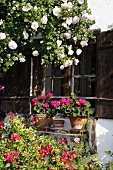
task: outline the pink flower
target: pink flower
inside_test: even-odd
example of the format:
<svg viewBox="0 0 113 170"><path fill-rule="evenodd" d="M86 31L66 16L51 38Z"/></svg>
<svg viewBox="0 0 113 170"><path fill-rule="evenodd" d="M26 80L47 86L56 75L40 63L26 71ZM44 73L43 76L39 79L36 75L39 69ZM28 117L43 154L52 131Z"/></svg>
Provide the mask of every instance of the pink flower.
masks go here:
<svg viewBox="0 0 113 170"><path fill-rule="evenodd" d="M52 93L48 93L46 96L47 98L51 98L52 97Z"/></svg>
<svg viewBox="0 0 113 170"><path fill-rule="evenodd" d="M49 106L49 104L48 103L44 103L43 106L44 108L48 108Z"/></svg>
<svg viewBox="0 0 113 170"><path fill-rule="evenodd" d="M54 100L52 101L51 102L51 106L55 107L59 106L59 101L55 100Z"/></svg>
<svg viewBox="0 0 113 170"><path fill-rule="evenodd" d="M43 96L40 97L41 100L46 100L47 98L47 97L43 95Z"/></svg>
<svg viewBox="0 0 113 170"><path fill-rule="evenodd" d="M76 104L80 106L81 105L86 106L85 100L81 98L82 99L77 100L76 103Z"/></svg>
<svg viewBox="0 0 113 170"><path fill-rule="evenodd" d="M39 102L38 102L37 98L33 98L31 101L33 106L37 106Z"/></svg>
<svg viewBox="0 0 113 170"><path fill-rule="evenodd" d="M20 138L22 137L17 134L12 133L11 135L11 139L15 141L22 139Z"/></svg>
<svg viewBox="0 0 113 170"><path fill-rule="evenodd" d="M74 142L77 143L81 142L80 141L80 138L74 138Z"/></svg>
<svg viewBox="0 0 113 170"><path fill-rule="evenodd" d="M61 100L60 98L60 103L63 104L64 103L66 105L72 104L71 103L70 99L62 98Z"/></svg>

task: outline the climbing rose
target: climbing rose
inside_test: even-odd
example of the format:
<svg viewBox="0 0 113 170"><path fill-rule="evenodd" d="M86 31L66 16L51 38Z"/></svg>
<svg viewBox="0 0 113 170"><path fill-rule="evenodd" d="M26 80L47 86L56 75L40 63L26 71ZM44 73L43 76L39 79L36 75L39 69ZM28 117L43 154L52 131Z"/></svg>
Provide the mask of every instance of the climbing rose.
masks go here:
<svg viewBox="0 0 113 170"><path fill-rule="evenodd" d="M32 21L31 28L36 31L37 31L37 29L39 26L37 22L35 20L33 23Z"/></svg>
<svg viewBox="0 0 113 170"><path fill-rule="evenodd" d="M0 40L2 40L6 38L6 37L5 33L0 32Z"/></svg>
<svg viewBox="0 0 113 170"><path fill-rule="evenodd" d="M15 50L17 47L17 45L15 41L11 40L8 44L8 47L13 50Z"/></svg>
<svg viewBox="0 0 113 170"><path fill-rule="evenodd" d="M42 24L47 24L48 19L47 16L44 15L41 19Z"/></svg>
<svg viewBox="0 0 113 170"><path fill-rule="evenodd" d="M53 15L58 17L61 11L61 9L56 6L55 7L53 10Z"/></svg>
<svg viewBox="0 0 113 170"><path fill-rule="evenodd" d="M32 52L33 57L34 56L38 56L39 54L40 53L36 50Z"/></svg>

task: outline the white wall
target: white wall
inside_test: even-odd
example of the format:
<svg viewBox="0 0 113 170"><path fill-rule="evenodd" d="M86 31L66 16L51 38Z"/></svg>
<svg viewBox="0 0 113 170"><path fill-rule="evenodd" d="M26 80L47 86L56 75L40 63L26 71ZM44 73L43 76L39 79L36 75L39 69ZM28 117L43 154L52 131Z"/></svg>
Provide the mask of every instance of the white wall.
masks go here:
<svg viewBox="0 0 113 170"><path fill-rule="evenodd" d="M101 31L105 31L112 28L109 28L109 24L110 26L111 24L113 29L113 0L88 0L88 5L92 12L92 13L96 20L96 24L91 27L93 29L99 29L100 27Z"/></svg>

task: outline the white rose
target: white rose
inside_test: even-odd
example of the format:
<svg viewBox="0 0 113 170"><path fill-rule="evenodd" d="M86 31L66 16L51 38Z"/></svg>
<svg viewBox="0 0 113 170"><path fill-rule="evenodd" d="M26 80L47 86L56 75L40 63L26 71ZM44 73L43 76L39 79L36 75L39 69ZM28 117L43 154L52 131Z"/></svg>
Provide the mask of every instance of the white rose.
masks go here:
<svg viewBox="0 0 113 170"><path fill-rule="evenodd" d="M78 2L80 5L84 3L84 0L78 0Z"/></svg>
<svg viewBox="0 0 113 170"><path fill-rule="evenodd" d="M57 40L57 44L59 47L62 43L62 40Z"/></svg>
<svg viewBox="0 0 113 170"><path fill-rule="evenodd" d="M89 14L86 12L82 14L82 18L85 22L86 21L89 19Z"/></svg>
<svg viewBox="0 0 113 170"><path fill-rule="evenodd" d="M77 16L76 15L73 19L73 23L75 24L79 22L79 17Z"/></svg>
<svg viewBox="0 0 113 170"><path fill-rule="evenodd" d="M1 32L0 33L0 40L2 40L6 38L6 34Z"/></svg>
<svg viewBox="0 0 113 170"><path fill-rule="evenodd" d="M73 61L69 59L68 61L67 59L64 65L66 67L71 66L73 63Z"/></svg>
<svg viewBox="0 0 113 170"><path fill-rule="evenodd" d="M61 11L61 9L56 6L55 7L53 10L53 15L58 17Z"/></svg>
<svg viewBox="0 0 113 170"><path fill-rule="evenodd" d="M75 65L78 65L79 61L78 59L75 59L74 62Z"/></svg>
<svg viewBox="0 0 113 170"><path fill-rule="evenodd" d="M38 10L37 6L34 6L34 10L37 11Z"/></svg>
<svg viewBox="0 0 113 170"><path fill-rule="evenodd" d="M60 68L62 71L64 69L64 65L61 65Z"/></svg>
<svg viewBox="0 0 113 170"><path fill-rule="evenodd" d="M67 3L67 0L61 0L65 3Z"/></svg>
<svg viewBox="0 0 113 170"><path fill-rule="evenodd" d="M39 54L40 53L36 50L32 52L33 57L34 56L38 56Z"/></svg>
<svg viewBox="0 0 113 170"><path fill-rule="evenodd" d="M63 58L66 56L63 54L60 55L62 59Z"/></svg>
<svg viewBox="0 0 113 170"><path fill-rule="evenodd" d="M72 21L72 17L70 17L66 19L66 24L71 25Z"/></svg>
<svg viewBox="0 0 113 170"><path fill-rule="evenodd" d="M68 55L73 55L74 53L74 51L73 50L69 50L68 53Z"/></svg>
<svg viewBox="0 0 113 170"><path fill-rule="evenodd" d="M3 20L1 18L0 23L1 26L3 24Z"/></svg>
<svg viewBox="0 0 113 170"><path fill-rule="evenodd" d="M62 26L66 28L67 26L67 24L66 23L62 23Z"/></svg>
<svg viewBox="0 0 113 170"><path fill-rule="evenodd" d="M42 24L47 24L48 19L47 16L43 16L41 19Z"/></svg>
<svg viewBox="0 0 113 170"><path fill-rule="evenodd" d="M71 2L66 3L68 4L68 8L70 8L71 9L73 5Z"/></svg>
<svg viewBox="0 0 113 170"><path fill-rule="evenodd" d="M27 5L22 7L22 11L28 12L31 8L31 6L29 2Z"/></svg>
<svg viewBox="0 0 113 170"><path fill-rule="evenodd" d="M67 2L60 5L63 7L68 8L68 6Z"/></svg>
<svg viewBox="0 0 113 170"><path fill-rule="evenodd" d="M67 38L65 39L70 39L71 37L71 33L69 32L65 33L64 32L64 36Z"/></svg>
<svg viewBox="0 0 113 170"><path fill-rule="evenodd" d="M80 43L82 47L87 46L88 45L87 41L81 41L81 43Z"/></svg>
<svg viewBox="0 0 113 170"><path fill-rule="evenodd" d="M23 33L24 39L28 39L29 38L29 34L25 31L23 31Z"/></svg>
<svg viewBox="0 0 113 170"><path fill-rule="evenodd" d="M31 24L31 28L36 31L39 26L37 22L35 21Z"/></svg>
<svg viewBox="0 0 113 170"><path fill-rule="evenodd" d="M77 37L76 36L72 38L74 39L72 40L77 41Z"/></svg>
<svg viewBox="0 0 113 170"><path fill-rule="evenodd" d="M22 57L23 58L19 58L20 62L22 62L22 63L26 61L26 59Z"/></svg>
<svg viewBox="0 0 113 170"><path fill-rule="evenodd" d="M17 43L15 41L11 40L8 44L8 47L13 50L15 50L17 47Z"/></svg>
<svg viewBox="0 0 113 170"><path fill-rule="evenodd" d="M79 55L83 52L82 51L81 49L77 49L76 52L77 55Z"/></svg>

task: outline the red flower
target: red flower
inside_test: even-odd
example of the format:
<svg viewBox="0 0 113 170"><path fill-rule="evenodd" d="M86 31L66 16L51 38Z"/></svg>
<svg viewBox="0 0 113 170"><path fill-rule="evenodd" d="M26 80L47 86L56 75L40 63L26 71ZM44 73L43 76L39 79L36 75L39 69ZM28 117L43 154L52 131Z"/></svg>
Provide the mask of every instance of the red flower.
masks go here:
<svg viewBox="0 0 113 170"><path fill-rule="evenodd" d="M59 105L59 101L55 100L51 101L51 106L56 107L60 106Z"/></svg>
<svg viewBox="0 0 113 170"><path fill-rule="evenodd" d="M39 103L37 98L33 98L31 101L33 106L37 106L38 104Z"/></svg>
<svg viewBox="0 0 113 170"><path fill-rule="evenodd" d="M49 106L49 104L48 103L44 103L43 106L44 108L48 108Z"/></svg>
<svg viewBox="0 0 113 170"><path fill-rule="evenodd" d="M16 158L19 156L19 152L15 151L11 151L13 152L10 151L8 152L4 152L3 154L5 159L9 162L15 162Z"/></svg>
<svg viewBox="0 0 113 170"><path fill-rule="evenodd" d="M4 122L2 120L0 123L0 128L3 128L4 124Z"/></svg>
<svg viewBox="0 0 113 170"><path fill-rule="evenodd" d="M71 104L71 100L66 98L62 98L61 100L60 98L60 102L61 104L70 105Z"/></svg>
<svg viewBox="0 0 113 170"><path fill-rule="evenodd" d="M48 98L45 96L41 96L40 99L42 100L46 100Z"/></svg>
<svg viewBox="0 0 113 170"><path fill-rule="evenodd" d="M22 139L20 138L22 137L17 134L13 134L15 133L11 134L11 139L15 141Z"/></svg>
<svg viewBox="0 0 113 170"><path fill-rule="evenodd" d="M48 93L46 96L47 98L51 98L52 97L52 93Z"/></svg>
<svg viewBox="0 0 113 170"><path fill-rule="evenodd" d="M81 105L86 106L85 100L81 98L82 99L77 100L76 103L76 104L80 106Z"/></svg>

